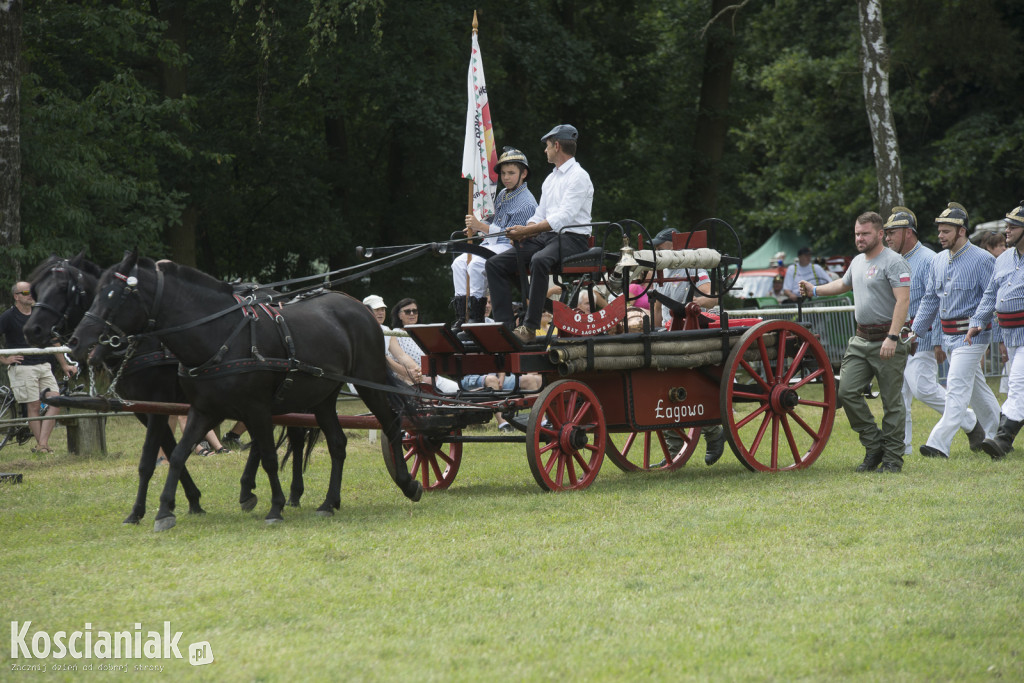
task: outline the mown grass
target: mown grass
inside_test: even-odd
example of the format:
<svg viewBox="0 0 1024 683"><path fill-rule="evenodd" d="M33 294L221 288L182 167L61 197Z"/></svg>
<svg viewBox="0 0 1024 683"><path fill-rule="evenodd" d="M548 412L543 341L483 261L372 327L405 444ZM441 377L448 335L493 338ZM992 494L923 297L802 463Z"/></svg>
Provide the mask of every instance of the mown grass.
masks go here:
<svg viewBox="0 0 1024 683"><path fill-rule="evenodd" d="M165 620L184 633L180 645L207 639L216 657L212 665L193 668L184 661L163 661L165 673L207 680L534 680L713 679L1024 680L1023 459L1018 452L1002 463L970 452L961 433L948 463L910 456L902 475L855 475L862 453L840 410L830 446L813 468L774 476L751 474L728 454L715 468L703 466L703 445L687 467L673 473L623 474L607 460L595 484L583 493L545 494L533 483L521 445L469 444L454 486L410 504L388 479L376 445L368 445L364 431L351 431L341 511L329 520L314 515L326 487L328 459L322 446L315 452L302 509L286 511L286 523L266 527L267 487L260 476L261 503L251 515L237 509L241 455L190 459L208 515L180 517L175 529L155 535L152 526L162 469L151 487L149 511L139 528L120 525L132 502L141 428L129 420L110 422L108 458L39 457L11 446L0 452L0 470L24 472L24 484L0 486L0 536L3 540L0 622L32 620L32 630L121 629L160 627ZM917 405L916 444L923 441L936 415ZM7 639L0 648L2 678L13 676ZM79 680L89 672L46 673L57 680Z"/></svg>

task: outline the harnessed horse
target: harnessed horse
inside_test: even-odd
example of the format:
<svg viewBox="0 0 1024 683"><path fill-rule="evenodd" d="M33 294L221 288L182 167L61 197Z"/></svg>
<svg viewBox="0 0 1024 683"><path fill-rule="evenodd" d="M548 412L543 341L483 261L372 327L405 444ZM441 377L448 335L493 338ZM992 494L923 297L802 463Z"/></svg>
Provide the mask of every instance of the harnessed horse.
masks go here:
<svg viewBox="0 0 1024 683"><path fill-rule="evenodd" d="M52 341L64 341L92 304L102 269L79 254L70 260L52 256L39 265L29 277L35 301L32 312L25 326L26 339L32 344L41 347ZM153 337L141 341L129 359L124 354L108 355L103 363L112 377L116 377L120 393L129 400L180 403L187 399L177 377L178 360ZM149 482L154 472L159 449L171 454L177 443L165 415L135 413L147 429L139 464L139 484L135 502L124 524L137 524L144 517ZM295 455L292 464L293 475L287 505L298 507L304 489L302 452L305 430L301 428L288 428L289 451ZM199 501L201 494L186 468L182 470L181 485L188 501L190 514L204 513ZM254 473L259 466L259 457L250 451L245 468ZM254 508L258 500L252 492L240 502L246 511Z"/></svg>
<svg viewBox="0 0 1024 683"><path fill-rule="evenodd" d="M422 496L422 486L410 477L401 452L401 421L384 386L394 384L387 371L381 329L363 304L341 293L327 292L282 306L274 305L272 296L254 292L242 298L229 285L191 268L171 263L156 264L131 252L118 264L105 272L99 282L97 297L68 342L77 358L95 363L106 357L116 339L158 338L180 360L179 377L191 405L181 441L170 456L167 481L162 492L155 527L157 531L174 527L173 503L178 481L191 450L182 444L194 443L218 422L228 418L245 420L271 485L272 497L267 522L280 521L284 498L278 474L270 416L289 412L312 412L324 434L331 456L332 464L327 496L317 512L328 515L340 507L340 491L347 439L337 420L336 399L343 383L352 381L365 404L378 420L391 448L384 460L393 479L406 496L415 501ZM242 479L243 494L254 485L247 470Z"/></svg>

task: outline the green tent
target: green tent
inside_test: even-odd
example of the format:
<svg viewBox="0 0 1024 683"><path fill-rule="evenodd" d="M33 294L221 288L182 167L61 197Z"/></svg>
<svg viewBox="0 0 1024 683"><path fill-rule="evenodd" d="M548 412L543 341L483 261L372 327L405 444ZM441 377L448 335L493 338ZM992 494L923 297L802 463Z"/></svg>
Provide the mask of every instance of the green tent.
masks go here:
<svg viewBox="0 0 1024 683"><path fill-rule="evenodd" d="M833 244L823 247L815 246L815 240L790 229L780 229L769 238L765 243L748 255L744 255L743 262L743 270L749 270L769 268L777 265L776 255L780 252L784 252L782 259L784 265L788 265L796 261L798 250L804 246L810 246L816 250L814 255L826 257L854 252L855 248L853 244L852 234L849 245L839 245Z"/></svg>

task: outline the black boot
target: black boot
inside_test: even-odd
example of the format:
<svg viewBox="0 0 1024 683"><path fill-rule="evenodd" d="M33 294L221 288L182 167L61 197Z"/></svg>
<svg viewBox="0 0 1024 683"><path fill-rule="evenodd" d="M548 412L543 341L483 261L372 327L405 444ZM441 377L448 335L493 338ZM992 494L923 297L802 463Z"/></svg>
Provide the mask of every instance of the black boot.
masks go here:
<svg viewBox="0 0 1024 683"><path fill-rule="evenodd" d="M705 463L710 466L716 463L723 455L726 441L726 435L723 427L719 425L705 431L702 430L706 445Z"/></svg>
<svg viewBox="0 0 1024 683"><path fill-rule="evenodd" d="M483 323L485 320L485 314L487 299L484 297L470 297L469 301L468 318L468 322L475 323Z"/></svg>
<svg viewBox="0 0 1024 683"><path fill-rule="evenodd" d="M967 433L969 441L969 447L971 451L977 452L982 450L982 443L986 440L986 435L984 429L981 425L978 419L975 426L971 431Z"/></svg>
<svg viewBox="0 0 1024 683"><path fill-rule="evenodd" d="M855 471L860 472L875 472L883 460L883 452L878 452L876 453L866 453L863 462L857 466Z"/></svg>
<svg viewBox="0 0 1024 683"><path fill-rule="evenodd" d="M458 329L466 320L466 297L457 295L452 299L452 303L456 316L456 318L452 326L454 329Z"/></svg>
<svg viewBox="0 0 1024 683"><path fill-rule="evenodd" d="M1016 421L1010 420L1006 415L1001 414L998 428L996 436L992 439L985 439L981 445L981 450L990 455L991 459L998 460L1004 458L1012 449L1012 445L1016 436L1024 424L1024 421Z"/></svg>

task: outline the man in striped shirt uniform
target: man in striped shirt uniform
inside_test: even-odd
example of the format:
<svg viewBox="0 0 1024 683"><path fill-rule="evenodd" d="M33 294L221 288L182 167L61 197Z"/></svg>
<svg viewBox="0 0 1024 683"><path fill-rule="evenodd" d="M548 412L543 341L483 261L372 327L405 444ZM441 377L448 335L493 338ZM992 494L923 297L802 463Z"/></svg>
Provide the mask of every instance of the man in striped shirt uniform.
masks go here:
<svg viewBox="0 0 1024 683"><path fill-rule="evenodd" d="M898 206L892 208L892 214L883 226L888 246L905 258L911 269L909 312L912 326L925 290L936 253L918 240L916 216L909 208ZM909 455L912 451L912 399L916 398L941 414L945 408L946 390L937 382L938 368L932 344L934 330L927 332L916 341L916 348L908 358L905 370L902 393L906 411L904 454ZM972 409L968 409L961 417L960 426L967 432L972 448L979 448L986 436ZM864 469L871 469L879 463L863 463Z"/></svg>
<svg viewBox="0 0 1024 683"><path fill-rule="evenodd" d="M976 310L992 275L995 259L989 252L970 243L967 237L969 219L966 208L952 201L935 221L938 226L938 239L944 250L934 259L926 290L913 325L914 334L924 338L934 323L941 324L941 330L936 330L936 341L941 340L941 348L936 344L935 356L939 363L949 357L945 406L942 417L932 430L926 443L920 447L921 455L948 459L953 438L968 407L972 407L986 435L996 433L1000 405L982 373L981 361L991 337L990 329L981 330L969 344L965 336L970 326L970 317Z"/></svg>
<svg viewBox="0 0 1024 683"><path fill-rule="evenodd" d="M997 433L993 438L984 441L980 447L994 459L1001 459L1011 450L1014 439L1024 423L1024 354L1014 363L1017 353L1024 344L1024 201L1006 215L1006 250L996 260L993 275L981 301L970 322L971 326L965 338L968 344L989 325L994 311L997 318L1003 341L1007 349L1009 368L1008 395L1002 406Z"/></svg>

